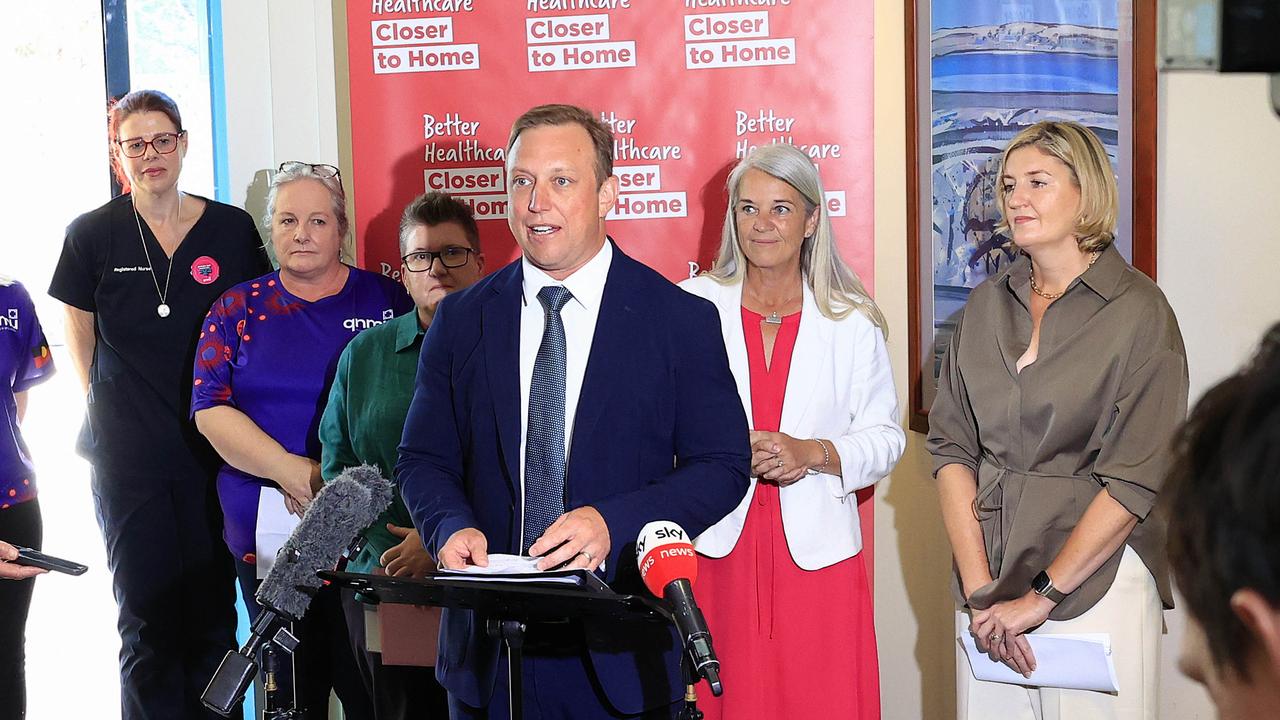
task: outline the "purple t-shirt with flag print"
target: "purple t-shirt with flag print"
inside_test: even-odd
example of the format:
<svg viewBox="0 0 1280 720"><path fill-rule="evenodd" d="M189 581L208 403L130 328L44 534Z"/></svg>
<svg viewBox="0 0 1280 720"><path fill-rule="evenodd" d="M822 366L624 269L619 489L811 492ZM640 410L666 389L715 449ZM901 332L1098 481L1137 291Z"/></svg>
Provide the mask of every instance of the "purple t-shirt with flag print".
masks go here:
<svg viewBox="0 0 1280 720"><path fill-rule="evenodd" d="M203 325L196 349L191 408L193 412L220 405L235 406L290 453L320 460L320 446L317 430L339 355L357 332L384 322L414 307L402 285L375 273L353 268L340 292L313 302L295 296L283 286L278 271L232 287L215 301ZM255 551L255 530L260 489L275 484L224 464L216 480L225 523L224 538L235 557L250 561Z"/></svg>

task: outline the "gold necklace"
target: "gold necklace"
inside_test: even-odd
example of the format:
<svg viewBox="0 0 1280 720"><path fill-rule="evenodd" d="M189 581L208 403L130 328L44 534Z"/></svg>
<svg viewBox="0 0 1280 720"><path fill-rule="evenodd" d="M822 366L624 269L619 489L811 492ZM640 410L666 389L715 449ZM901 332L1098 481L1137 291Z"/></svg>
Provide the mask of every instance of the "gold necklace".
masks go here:
<svg viewBox="0 0 1280 720"><path fill-rule="evenodd" d="M1033 292L1043 298L1050 300L1055 300L1061 297L1065 293L1066 289L1057 293L1046 293L1039 288L1036 282L1033 267L1030 274L1030 285ZM1086 270L1094 264L1100 255L1100 251L1093 251L1088 264Z"/></svg>

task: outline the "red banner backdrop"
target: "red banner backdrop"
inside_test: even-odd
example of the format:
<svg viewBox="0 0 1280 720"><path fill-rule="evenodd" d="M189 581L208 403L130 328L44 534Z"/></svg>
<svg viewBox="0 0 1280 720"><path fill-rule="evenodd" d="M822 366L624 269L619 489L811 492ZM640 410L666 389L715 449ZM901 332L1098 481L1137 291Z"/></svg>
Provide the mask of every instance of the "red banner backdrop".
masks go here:
<svg viewBox="0 0 1280 720"><path fill-rule="evenodd" d="M512 121L532 105L554 102L574 103L596 112L615 132L615 169L623 192L609 222L610 234L627 253L676 281L708 267L718 246L727 201L724 185L729 169L754 146L785 141L805 149L820 168L839 248L870 288L873 268L872 170L873 8L871 0L365 0L347 3L354 176L351 180L356 218L357 260L363 267L399 276L397 228L401 210L424 190L445 190L470 202L477 215L490 270L500 268L520 252L506 226L505 144ZM867 557L874 557L868 503L863 503Z"/></svg>

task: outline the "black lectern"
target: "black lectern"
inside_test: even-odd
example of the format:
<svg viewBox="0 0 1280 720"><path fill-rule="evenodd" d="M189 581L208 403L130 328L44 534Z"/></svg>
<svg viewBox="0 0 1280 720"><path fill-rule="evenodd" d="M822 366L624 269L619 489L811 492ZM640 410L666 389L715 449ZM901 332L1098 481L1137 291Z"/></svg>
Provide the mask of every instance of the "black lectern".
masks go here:
<svg viewBox="0 0 1280 720"><path fill-rule="evenodd" d="M522 650L527 622L588 618L608 619L623 622L652 622L664 625L672 621L671 612L655 599L646 596L617 594L591 572L580 569L547 572L536 575L475 575L445 572L434 573L421 580L328 571L319 572L320 577L357 592L377 602L422 605L475 610L489 617L487 631L490 636L504 641L508 652L510 720L522 720Z"/></svg>

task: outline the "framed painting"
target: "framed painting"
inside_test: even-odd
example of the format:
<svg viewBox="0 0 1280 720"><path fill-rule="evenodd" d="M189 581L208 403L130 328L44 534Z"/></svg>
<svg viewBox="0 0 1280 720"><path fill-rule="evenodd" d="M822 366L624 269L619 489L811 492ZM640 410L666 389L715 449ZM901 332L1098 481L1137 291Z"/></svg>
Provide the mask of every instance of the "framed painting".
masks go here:
<svg viewBox="0 0 1280 720"><path fill-rule="evenodd" d="M1015 258L1018 252L1011 239L998 231L997 173L1002 149L1017 132L1041 120L1072 120L1087 126L1103 141L1119 182L1120 208L1116 247L1136 267L1154 278L1156 218L1156 0L1004 0L995 3L966 0L906 0L907 164L909 295L910 427L927 433L927 414L934 397L940 359L971 290Z"/></svg>

